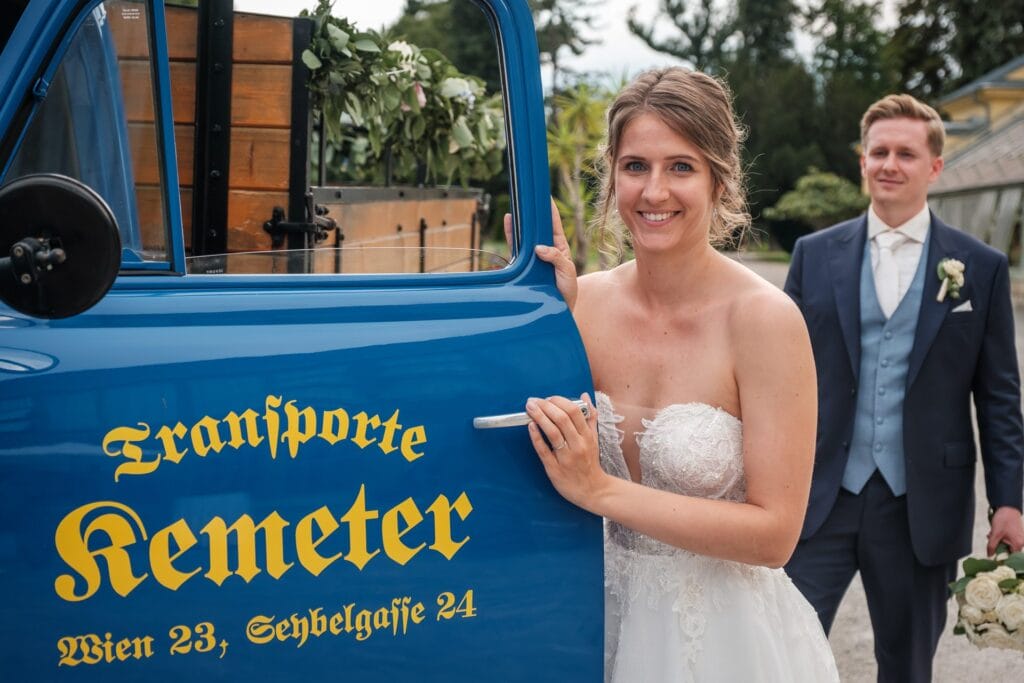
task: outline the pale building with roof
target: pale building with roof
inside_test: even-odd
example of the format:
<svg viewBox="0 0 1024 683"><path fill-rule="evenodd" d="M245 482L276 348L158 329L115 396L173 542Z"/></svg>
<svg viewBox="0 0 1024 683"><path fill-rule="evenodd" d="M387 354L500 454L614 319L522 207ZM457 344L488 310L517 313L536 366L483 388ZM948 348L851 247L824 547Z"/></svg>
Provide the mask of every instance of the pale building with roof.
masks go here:
<svg viewBox="0 0 1024 683"><path fill-rule="evenodd" d="M929 192L929 203L933 211L943 220L975 235L1009 255L1013 269L1024 269L1024 252L1021 248L1022 213L1024 201L1024 54L958 89L938 102L937 109L948 118L944 170Z"/></svg>

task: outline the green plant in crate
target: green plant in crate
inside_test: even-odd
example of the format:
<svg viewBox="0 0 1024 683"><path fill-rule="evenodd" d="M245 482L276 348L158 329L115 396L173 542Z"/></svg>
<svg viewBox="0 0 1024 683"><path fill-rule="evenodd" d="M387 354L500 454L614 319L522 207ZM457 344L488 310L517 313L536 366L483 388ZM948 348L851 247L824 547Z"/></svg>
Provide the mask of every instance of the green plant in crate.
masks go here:
<svg viewBox="0 0 1024 683"><path fill-rule="evenodd" d="M441 52L418 47L375 31L360 31L347 19L331 16L332 2L322 0L314 10L304 14L315 19L311 46L302 53L302 60L311 72L309 83L315 112L323 115L325 136L333 150L328 166L350 180L383 181L389 154L393 180L409 182L420 177L435 184L469 183L471 179L484 180L501 173L505 140L501 94L487 94L482 80L460 73Z"/></svg>

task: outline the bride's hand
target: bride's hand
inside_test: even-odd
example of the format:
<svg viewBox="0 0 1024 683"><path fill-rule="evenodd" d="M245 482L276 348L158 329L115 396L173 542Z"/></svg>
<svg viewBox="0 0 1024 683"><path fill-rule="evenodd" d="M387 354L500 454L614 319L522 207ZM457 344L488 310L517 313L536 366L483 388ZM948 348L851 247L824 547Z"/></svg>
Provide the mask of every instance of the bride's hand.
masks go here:
<svg viewBox="0 0 1024 683"><path fill-rule="evenodd" d="M576 266L572 258L570 246L566 237L556 205L552 199L551 205L553 234L553 246L545 245L536 245L535 252L538 258L552 265L555 272L556 286L566 302L571 312L575 308L578 291ZM512 244L512 223L511 214L505 213L503 226L507 243L511 252Z"/></svg>
<svg viewBox="0 0 1024 683"><path fill-rule="evenodd" d="M597 415L588 395L581 396L590 409L586 418L578 406L566 398L557 396L546 399L532 398L527 401L526 410L533 421L528 426L532 443L545 469L547 475L556 489L564 498L578 506L589 510L606 483L608 477L600 467L596 423Z"/></svg>

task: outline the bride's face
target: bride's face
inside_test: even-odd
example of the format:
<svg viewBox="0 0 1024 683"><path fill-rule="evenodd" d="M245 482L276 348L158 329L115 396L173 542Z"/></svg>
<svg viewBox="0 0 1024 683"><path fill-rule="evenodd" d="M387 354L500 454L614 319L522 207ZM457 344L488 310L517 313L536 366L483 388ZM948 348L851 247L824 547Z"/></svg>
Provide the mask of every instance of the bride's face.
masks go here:
<svg viewBox="0 0 1024 683"><path fill-rule="evenodd" d="M710 168L703 153L693 143L670 128L657 115L645 113L628 123L622 133L614 169L614 187L617 211L630 233L635 250L663 251L698 240L706 242L714 205L714 183Z"/></svg>

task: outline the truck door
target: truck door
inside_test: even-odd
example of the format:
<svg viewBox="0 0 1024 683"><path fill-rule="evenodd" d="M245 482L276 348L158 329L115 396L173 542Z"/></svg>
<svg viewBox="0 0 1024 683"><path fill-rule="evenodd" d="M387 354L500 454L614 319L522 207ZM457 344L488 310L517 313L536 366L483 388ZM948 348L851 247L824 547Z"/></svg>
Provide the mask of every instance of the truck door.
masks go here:
<svg viewBox="0 0 1024 683"><path fill-rule="evenodd" d="M75 178L106 200L121 229L121 270L110 292L90 311L62 319L41 319L0 304L0 671L10 680L275 680L599 680L602 674L603 593L600 520L565 503L548 484L523 427L475 430L474 418L521 411L527 397L592 391L584 348L548 267L532 257L533 245L551 239L543 107L532 19L524 0L488 0L478 3L491 28L502 76L510 202L517 242L507 264L474 272L335 274L195 274L188 271L177 151L186 130L174 121L183 104L167 54L164 1L30 0L0 57L0 161L4 183L44 172ZM147 55L122 60L117 50L142 36ZM0 225L0 247L22 227Z"/></svg>

